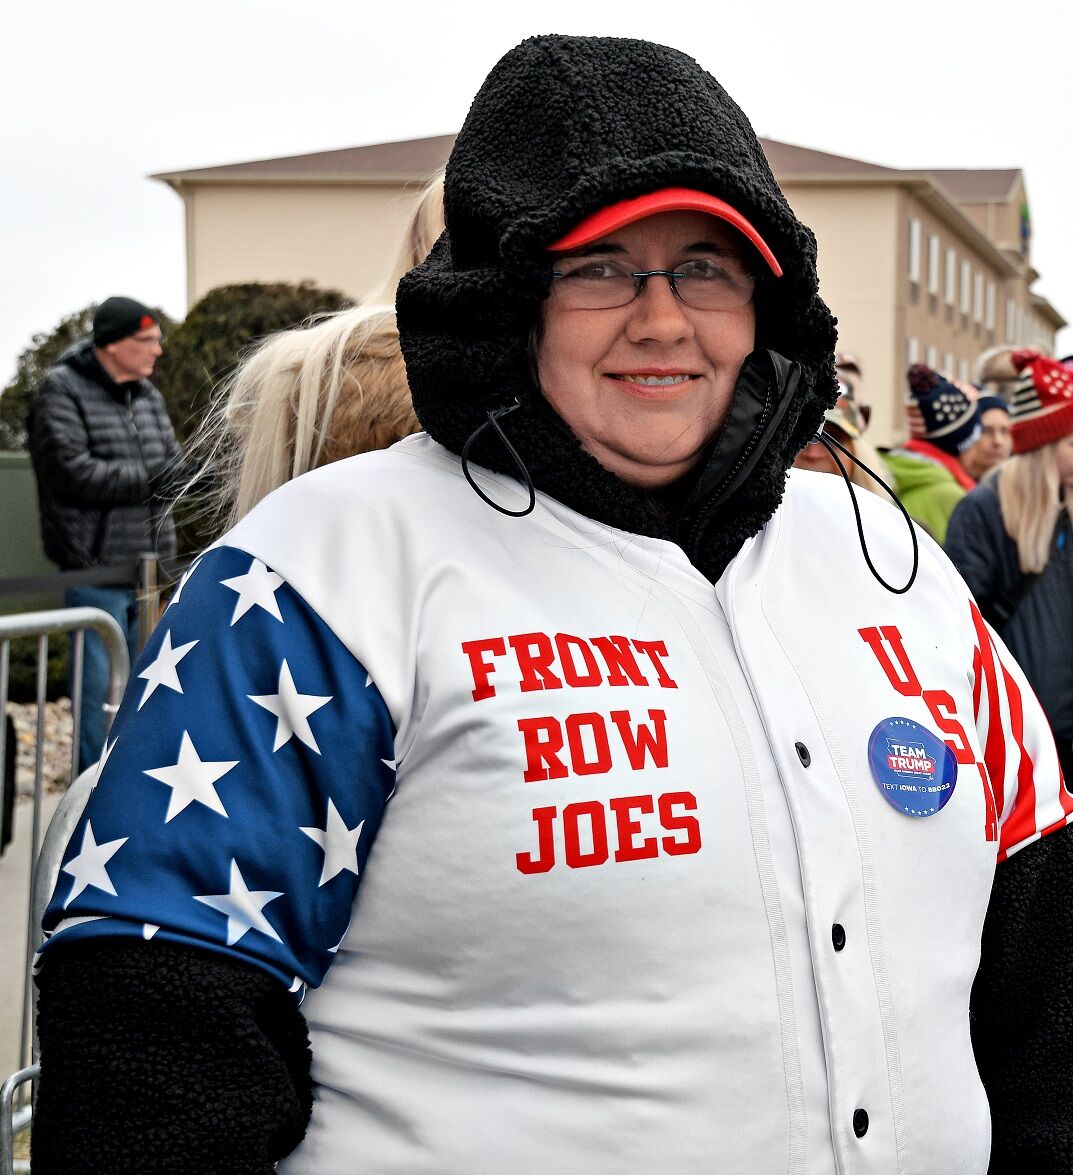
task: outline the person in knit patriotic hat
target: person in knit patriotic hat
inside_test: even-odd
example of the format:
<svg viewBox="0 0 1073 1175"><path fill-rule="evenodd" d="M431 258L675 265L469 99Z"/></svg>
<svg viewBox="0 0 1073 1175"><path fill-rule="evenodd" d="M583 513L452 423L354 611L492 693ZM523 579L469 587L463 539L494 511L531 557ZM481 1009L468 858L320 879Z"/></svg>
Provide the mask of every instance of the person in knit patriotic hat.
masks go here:
<svg viewBox="0 0 1073 1175"><path fill-rule="evenodd" d="M964 459L979 439L982 431L977 404L963 389L924 364L915 364L907 371L910 402L917 410L916 418L922 427L900 448L885 455L886 464L895 480L896 492L907 512L939 542L943 544L949 518L958 502L976 483L965 467Z"/></svg>
<svg viewBox="0 0 1073 1175"><path fill-rule="evenodd" d="M1010 404L1013 450L1015 454L1027 453L1062 440L1073 433L1073 372L1067 363L1054 360L1027 349L1015 352L1011 358L1022 375L1013 391Z"/></svg>
<svg viewBox="0 0 1073 1175"><path fill-rule="evenodd" d="M1022 376L1014 389L1010 406L1014 455L992 476L967 495L952 514L946 550L973 591L983 611L1019 661L1039 697L1053 729L1066 780L1073 779L1073 664L1068 653L1073 644L1073 553L1069 506L1073 493L1073 371L1061 363L1028 349L1011 356Z"/></svg>
<svg viewBox="0 0 1073 1175"><path fill-rule="evenodd" d="M975 403L980 427L980 432L976 441L957 451L957 464L951 469L959 480L964 472L974 485L989 471L1010 456L1011 444L1009 425L1010 415L1007 397L993 389L988 383L980 382L974 384L958 381L949 381L971 404ZM929 425L917 399L912 399L906 403L906 417L911 438L928 443ZM1006 363L1010 353L1007 348Z"/></svg>

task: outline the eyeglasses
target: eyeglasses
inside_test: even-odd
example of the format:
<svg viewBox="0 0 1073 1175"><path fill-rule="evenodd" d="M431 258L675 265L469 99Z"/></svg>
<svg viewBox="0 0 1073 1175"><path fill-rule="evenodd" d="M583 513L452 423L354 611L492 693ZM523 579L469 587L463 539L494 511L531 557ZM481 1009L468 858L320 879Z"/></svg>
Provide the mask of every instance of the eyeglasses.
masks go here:
<svg viewBox="0 0 1073 1175"><path fill-rule="evenodd" d="M135 342L143 345L164 344L164 334L144 335L135 334L129 337Z"/></svg>
<svg viewBox="0 0 1073 1175"><path fill-rule="evenodd" d="M605 259L579 258L565 261L561 268L553 271L552 294L565 309L607 309L625 306L642 294L650 277L665 277L679 300L691 308L702 310L730 310L747 304L752 298L758 277L747 272L736 258L721 256L718 260L707 258L685 261L672 270L631 271L627 264Z"/></svg>

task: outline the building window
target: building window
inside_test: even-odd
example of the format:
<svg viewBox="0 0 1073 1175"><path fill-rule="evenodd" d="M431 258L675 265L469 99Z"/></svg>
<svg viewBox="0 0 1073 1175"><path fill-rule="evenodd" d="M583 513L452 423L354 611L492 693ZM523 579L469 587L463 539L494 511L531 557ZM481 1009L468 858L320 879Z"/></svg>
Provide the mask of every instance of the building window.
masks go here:
<svg viewBox="0 0 1073 1175"><path fill-rule="evenodd" d="M952 307L955 302L956 272L957 265L956 254L954 248L947 248L946 253L944 299L946 304Z"/></svg>
<svg viewBox="0 0 1073 1175"><path fill-rule="evenodd" d="M908 221L908 279L915 284L920 283L921 271L921 224L919 220L911 217Z"/></svg>
<svg viewBox="0 0 1073 1175"><path fill-rule="evenodd" d="M962 382L967 382L969 379L969 365L967 359L960 359L958 363L958 379Z"/></svg>
<svg viewBox="0 0 1073 1175"><path fill-rule="evenodd" d="M937 369L938 365L938 353L937 348L933 345L928 345L925 352L925 361L928 366L933 369Z"/></svg>
<svg viewBox="0 0 1073 1175"><path fill-rule="evenodd" d="M948 351L944 353L943 367L942 371L948 378L953 376L955 369L955 360L953 354Z"/></svg>
<svg viewBox="0 0 1073 1175"><path fill-rule="evenodd" d="M1016 308L1014 300L1008 297L1006 307L1006 341L1012 343L1016 342Z"/></svg>
<svg viewBox="0 0 1073 1175"><path fill-rule="evenodd" d="M970 263L964 260L961 264L961 274L959 307L962 314L967 315L970 309L972 278L972 272Z"/></svg>
<svg viewBox="0 0 1073 1175"><path fill-rule="evenodd" d="M929 294L935 296L939 294L940 272L940 241L937 235L932 234L928 236L927 259L927 290Z"/></svg>
<svg viewBox="0 0 1073 1175"><path fill-rule="evenodd" d="M985 325L988 330L993 330L995 326L996 304L996 287L994 281L989 281L986 288L985 311Z"/></svg>
<svg viewBox="0 0 1073 1175"><path fill-rule="evenodd" d="M914 337L908 337L906 345L906 358L909 366L918 362L918 340Z"/></svg>
<svg viewBox="0 0 1073 1175"><path fill-rule="evenodd" d="M974 275L973 292L973 314L974 320L978 323L982 321L984 316L984 281L983 274L978 272Z"/></svg>

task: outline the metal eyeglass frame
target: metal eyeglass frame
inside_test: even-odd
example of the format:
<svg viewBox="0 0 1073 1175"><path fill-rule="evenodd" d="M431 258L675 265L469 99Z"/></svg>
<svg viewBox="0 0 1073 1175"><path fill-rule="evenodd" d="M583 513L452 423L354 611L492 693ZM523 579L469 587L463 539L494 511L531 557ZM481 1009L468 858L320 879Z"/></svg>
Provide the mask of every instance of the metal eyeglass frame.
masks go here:
<svg viewBox="0 0 1073 1175"><path fill-rule="evenodd" d="M705 309L693 305L683 297L677 285L677 279L685 278L689 275L673 270L656 269L648 271L639 271L628 274L634 279L634 295L628 301L594 309L606 309L619 308L629 305L644 293L649 277L657 276L666 277L673 293L683 304L694 309ZM751 273L746 275L753 281L753 289L747 299L737 305L746 305L752 298L759 276ZM553 270L552 278L565 279L568 275L561 271Z"/></svg>

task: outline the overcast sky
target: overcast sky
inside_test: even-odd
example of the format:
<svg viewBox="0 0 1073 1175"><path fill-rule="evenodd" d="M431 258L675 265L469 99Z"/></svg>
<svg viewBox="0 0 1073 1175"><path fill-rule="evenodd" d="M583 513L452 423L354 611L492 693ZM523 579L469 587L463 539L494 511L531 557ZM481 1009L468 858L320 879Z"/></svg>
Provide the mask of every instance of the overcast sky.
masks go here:
<svg viewBox="0 0 1073 1175"><path fill-rule="evenodd" d="M118 0L12 6L4 15L5 61L0 72L2 233L0 292L0 387L9 380L21 349L65 314L113 293L129 294L182 318L186 311L182 203L174 191L146 177L153 173L456 131L483 77L501 54L527 35L549 32L636 36L671 44L693 55L726 86L761 135L898 167L1022 167L1033 217L1033 262L1042 275L1036 289L1073 320L1073 73L1068 64L1069 5L1058 0L976 1L910 0L879 5L863 0L627 5L599 0L545 0L529 5L454 3L332 3L325 0L163 0L145 7ZM1073 330L1059 335L1059 354L1073 350Z"/></svg>

